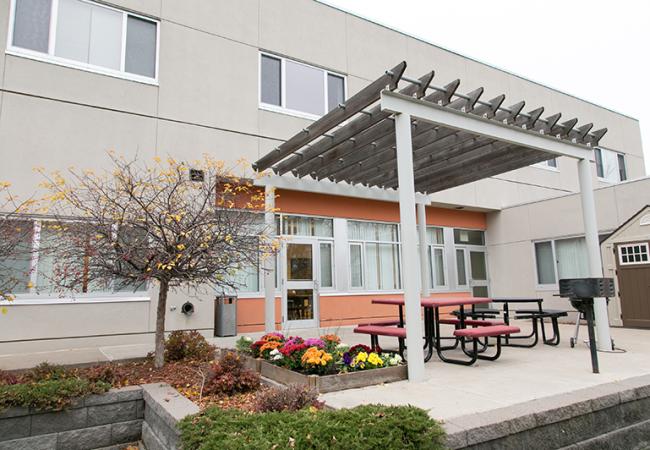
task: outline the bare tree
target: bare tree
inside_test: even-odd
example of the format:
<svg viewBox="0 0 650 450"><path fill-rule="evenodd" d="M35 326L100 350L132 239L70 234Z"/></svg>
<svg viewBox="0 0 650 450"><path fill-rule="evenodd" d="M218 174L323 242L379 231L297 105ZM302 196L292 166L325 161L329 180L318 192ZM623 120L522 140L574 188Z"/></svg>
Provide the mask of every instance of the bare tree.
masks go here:
<svg viewBox="0 0 650 450"><path fill-rule="evenodd" d="M111 169L99 174L89 171L68 170L66 177L60 173L47 176L44 185L48 190L49 213L53 220L42 224L53 238L42 244L38 254L48 254L55 262L52 278L57 287L74 292L86 292L92 289L109 290L135 290L154 281L159 287L155 340L155 365L160 368L164 363L164 329L167 298L170 288L182 287L190 292L235 290L239 287L237 274L249 267L259 268L261 259L272 257L279 245L264 226L264 192L247 180L237 176L243 167L226 168L225 163L208 158L190 163L178 162L170 158L162 162L158 157L150 164L109 154L112 164Z"/></svg>
<svg viewBox="0 0 650 450"><path fill-rule="evenodd" d="M25 220L25 216L32 205L34 200L21 201L9 191L10 183L6 182L0 182L0 299L13 300L16 292L20 292L30 288L31 257L32 253L31 240L33 227L31 222Z"/></svg>

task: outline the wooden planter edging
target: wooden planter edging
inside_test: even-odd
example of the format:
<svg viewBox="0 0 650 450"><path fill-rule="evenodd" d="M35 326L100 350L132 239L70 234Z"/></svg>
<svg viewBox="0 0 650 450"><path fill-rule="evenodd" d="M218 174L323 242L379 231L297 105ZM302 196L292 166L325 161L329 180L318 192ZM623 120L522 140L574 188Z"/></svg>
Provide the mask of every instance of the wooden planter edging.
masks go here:
<svg viewBox="0 0 650 450"><path fill-rule="evenodd" d="M307 386L314 389L319 393L323 393L363 387L385 383L407 380L407 369L405 365L331 375L306 375L274 365L264 360L243 356L246 367L259 373L264 377L284 385L295 384Z"/></svg>

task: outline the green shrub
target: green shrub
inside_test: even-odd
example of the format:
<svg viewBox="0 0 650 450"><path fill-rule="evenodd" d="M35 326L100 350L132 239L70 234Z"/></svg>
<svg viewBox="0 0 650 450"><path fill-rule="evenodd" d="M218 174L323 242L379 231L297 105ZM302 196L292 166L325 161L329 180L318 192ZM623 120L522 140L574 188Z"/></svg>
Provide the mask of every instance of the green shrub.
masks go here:
<svg viewBox="0 0 650 450"><path fill-rule="evenodd" d="M61 380L72 377L72 375L70 371L62 366L45 362L43 362L31 369L25 374L25 380L28 381L35 382L51 380Z"/></svg>
<svg viewBox="0 0 650 450"><path fill-rule="evenodd" d="M232 395L238 393L250 392L259 388L260 384L260 375L244 368L243 363L239 355L233 352L227 352L217 361L212 364L205 381L204 392L208 394L219 394Z"/></svg>
<svg viewBox="0 0 650 450"><path fill-rule="evenodd" d="M248 354L252 354L251 345L254 342L253 339L247 336L242 336L236 341L235 346L236 350L243 353Z"/></svg>
<svg viewBox="0 0 650 450"><path fill-rule="evenodd" d="M190 331L173 331L169 336L165 343L165 361L172 361L191 360L200 361L211 361L214 357L215 347L209 344L205 338L196 330Z"/></svg>
<svg viewBox="0 0 650 450"><path fill-rule="evenodd" d="M257 396L255 404L255 410L259 412L297 411L305 408L309 406L313 406L320 409L322 405L318 400L318 393L314 390L302 385L291 385L287 387L275 387L259 393Z"/></svg>
<svg viewBox="0 0 650 450"><path fill-rule="evenodd" d="M379 449L385 450L398 449L436 450L444 448L444 432L438 423L429 417L425 411L414 407L391 407L376 405L368 405L344 410L311 412L307 410L292 412L248 413L236 410L207 409L200 415L186 418L180 424L183 449L190 450L285 449L289 448L330 450Z"/></svg>
<svg viewBox="0 0 650 450"><path fill-rule="evenodd" d="M0 386L0 411L9 407L27 407L42 410L60 410L71 404L74 398L103 393L110 389L110 384L102 382L93 383L88 380L74 377L60 379L50 379L22 384Z"/></svg>

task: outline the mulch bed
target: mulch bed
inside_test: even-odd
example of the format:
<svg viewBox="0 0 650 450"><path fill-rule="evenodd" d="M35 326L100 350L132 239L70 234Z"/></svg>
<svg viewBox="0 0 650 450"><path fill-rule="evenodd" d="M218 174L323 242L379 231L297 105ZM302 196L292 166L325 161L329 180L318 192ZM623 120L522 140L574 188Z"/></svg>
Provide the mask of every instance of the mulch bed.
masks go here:
<svg viewBox="0 0 650 450"><path fill-rule="evenodd" d="M115 380L112 385L116 388L151 383L168 383L176 389L183 395L198 405L203 409L209 406L217 406L223 409L234 408L247 411L253 411L256 395L267 387L263 386L257 391L230 396L220 395L201 395L201 387L203 378L207 372L210 364L206 362L192 361L168 362L160 369L155 368L152 361L147 361L111 364L115 374ZM85 371L92 371L93 367L77 369L82 376Z"/></svg>

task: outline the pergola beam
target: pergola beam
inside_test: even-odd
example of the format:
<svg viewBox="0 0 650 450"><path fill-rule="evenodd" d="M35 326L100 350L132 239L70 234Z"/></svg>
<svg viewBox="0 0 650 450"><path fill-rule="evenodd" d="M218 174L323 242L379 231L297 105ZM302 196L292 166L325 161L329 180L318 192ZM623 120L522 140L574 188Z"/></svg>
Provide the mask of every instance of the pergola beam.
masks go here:
<svg viewBox="0 0 650 450"><path fill-rule="evenodd" d="M386 89L393 90L397 87L398 83L406 68L406 62L402 61L392 69L340 105L317 120L303 130L257 161L254 166L255 170L261 171L265 170L321 136L326 132L363 110L378 100L382 91Z"/></svg>
<svg viewBox="0 0 650 450"><path fill-rule="evenodd" d="M305 150L278 164L274 169L280 175L296 169L299 173L309 174L313 169L308 168L300 170L300 166L316 158L321 158L326 157L328 151L334 149L342 144L347 143L347 149L355 148L355 136L387 118L391 115L389 112L382 111L379 105L372 108L361 116L354 119L344 127L332 133L331 137L324 137ZM399 92L402 94L418 98L422 97L434 76L434 71L431 71L421 77L417 83L411 83ZM393 127L391 123L387 128L387 132L393 132ZM344 150L339 148L339 153ZM333 155L335 160L337 155Z"/></svg>
<svg viewBox="0 0 650 450"><path fill-rule="evenodd" d="M559 156L568 156L579 159L593 160L592 151L585 146L571 143L527 130L522 130L471 114L460 113L452 109L445 108L419 101L414 101L410 98L384 90L381 95L381 104L383 109L395 112L405 112L411 115L439 125L465 131L506 142L535 149Z"/></svg>

